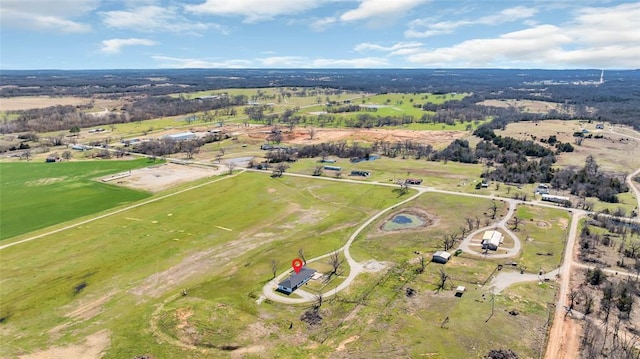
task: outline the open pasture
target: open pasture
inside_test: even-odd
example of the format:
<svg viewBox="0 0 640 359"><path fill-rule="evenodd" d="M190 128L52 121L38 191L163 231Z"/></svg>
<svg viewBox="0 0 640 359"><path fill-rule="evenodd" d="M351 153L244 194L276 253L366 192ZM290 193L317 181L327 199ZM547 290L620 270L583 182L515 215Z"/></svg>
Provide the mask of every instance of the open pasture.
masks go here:
<svg viewBox="0 0 640 359"><path fill-rule="evenodd" d="M509 124L504 131L495 130L498 135L530 140L534 139L538 142L542 138L546 139L552 136L556 136L558 141L570 143L574 146L574 152L565 152L558 156L557 166L569 166L582 167L587 156L590 155L594 156L599 166L605 171L628 172L640 166L640 141L629 139L627 134L621 130L620 134L611 132L609 124L605 124L604 129L596 129L597 122L547 120L534 122L520 122ZM579 132L584 130L589 131L584 135L602 135L603 139L585 138L580 145L575 144L574 132Z"/></svg>
<svg viewBox="0 0 640 359"><path fill-rule="evenodd" d="M64 106L68 105L75 106L93 104L92 109L88 112L96 112L104 110L103 109L122 105L120 101L100 99L96 99L81 97L63 96L59 97L47 96L19 96L17 97L6 97L0 98L0 112L7 112L21 110L36 109L57 106Z"/></svg>
<svg viewBox="0 0 640 359"><path fill-rule="evenodd" d="M97 182L95 178L151 165L147 159L127 161L90 161L49 163L39 162L22 162L0 163L0 172L2 176L0 191L2 198L0 205L0 217L2 221L0 240L5 239L124 204L148 197L148 193Z"/></svg>
<svg viewBox="0 0 640 359"><path fill-rule="evenodd" d="M13 334L0 344L2 356L11 356L24 350L28 352L51 345L74 342L101 329L108 329L111 334L107 358L131 357L149 352L159 357L175 357L184 351L183 347L158 344L156 335L148 330L155 305L185 289L190 293L188 297L226 305L261 324L261 311L268 317L281 318L281 306L258 306L255 302L264 284L271 279L271 261L275 259L278 271L286 270L301 248L309 259L341 247L356 225L378 210L400 200L390 188L288 177L273 179L263 174L244 173L234 177L224 177L209 184L64 231L2 250L3 284L0 289L3 300L0 309L4 330ZM292 319L301 314L293 309L283 317ZM81 317L74 313L82 308L89 308ZM246 322L240 321L229 325L241 325Z"/></svg>

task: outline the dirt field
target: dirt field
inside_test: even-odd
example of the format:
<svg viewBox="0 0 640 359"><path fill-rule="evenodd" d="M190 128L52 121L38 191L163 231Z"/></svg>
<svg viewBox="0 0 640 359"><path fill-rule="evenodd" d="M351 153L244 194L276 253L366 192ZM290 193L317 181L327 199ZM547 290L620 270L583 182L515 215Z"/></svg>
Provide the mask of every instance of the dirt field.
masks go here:
<svg viewBox="0 0 640 359"><path fill-rule="evenodd" d="M18 357L21 359L66 359L70 358L81 359L97 359L102 357L104 351L108 346L110 342L110 333L106 330L102 330L87 337L84 343L75 344L63 347L53 347L43 351Z"/></svg>
<svg viewBox="0 0 640 359"><path fill-rule="evenodd" d="M503 108L514 107L523 112L532 113L547 113L553 110L555 110L561 113L567 113L571 114L573 112L571 108L565 108L560 104L550 102L529 100L523 100L507 99L505 100L485 100L476 104L480 105Z"/></svg>
<svg viewBox="0 0 640 359"><path fill-rule="evenodd" d="M206 177L217 175L227 170L221 167L217 169L189 166L174 164L164 164L130 171L130 175L123 173L121 179L118 175L101 178L104 182L121 185L127 187L153 192L157 192L169 188L178 184L195 180ZM117 176L116 179L110 180L108 178Z"/></svg>
<svg viewBox="0 0 640 359"><path fill-rule="evenodd" d="M89 98L73 97L60 97L38 96L24 96L20 97L4 98L0 99L0 111L10 111L43 108L59 105L75 105L73 106L89 104L93 100ZM110 100L95 99L95 107L101 108L108 107L119 106L121 102Z"/></svg>
<svg viewBox="0 0 640 359"><path fill-rule="evenodd" d="M359 142L373 142L378 140L382 141L393 142L409 140L421 143L430 144L435 147L445 146L456 139L464 137L467 133L460 131L420 131L388 129L315 129L315 133L313 139L310 138L309 131L304 129L294 129L293 133L284 133L284 137L283 142L302 145L315 144L326 142L345 141L350 142L354 141ZM268 134L257 132L251 132L248 137L255 138L261 137L266 138Z"/></svg>

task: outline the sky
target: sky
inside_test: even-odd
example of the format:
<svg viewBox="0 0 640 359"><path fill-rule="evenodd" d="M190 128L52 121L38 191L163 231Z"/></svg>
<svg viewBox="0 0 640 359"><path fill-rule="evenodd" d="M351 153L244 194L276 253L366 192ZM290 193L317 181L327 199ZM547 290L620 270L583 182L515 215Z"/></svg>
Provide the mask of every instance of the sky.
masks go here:
<svg viewBox="0 0 640 359"><path fill-rule="evenodd" d="M17 69L147 69L170 68L508 68L531 69L640 69L640 2L596 0L286 0L0 0L0 70Z"/></svg>

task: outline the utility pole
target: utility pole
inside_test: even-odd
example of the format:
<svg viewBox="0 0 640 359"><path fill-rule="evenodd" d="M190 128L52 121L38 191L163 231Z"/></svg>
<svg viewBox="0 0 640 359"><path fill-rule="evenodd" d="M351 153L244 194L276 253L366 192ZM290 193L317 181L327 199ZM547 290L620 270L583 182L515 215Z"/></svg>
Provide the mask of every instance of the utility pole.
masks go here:
<svg viewBox="0 0 640 359"><path fill-rule="evenodd" d="M494 294L492 294L492 298L490 300L492 304L491 309L491 313L490 315L485 322L485 323L489 321L492 317L494 315L495 303L495 298Z"/></svg>

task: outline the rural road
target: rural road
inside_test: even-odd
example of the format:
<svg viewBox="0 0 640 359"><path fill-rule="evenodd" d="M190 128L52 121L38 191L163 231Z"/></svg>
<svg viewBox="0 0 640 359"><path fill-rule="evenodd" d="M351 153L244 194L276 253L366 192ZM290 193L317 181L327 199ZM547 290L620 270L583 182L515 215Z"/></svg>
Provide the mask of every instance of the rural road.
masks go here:
<svg viewBox="0 0 640 359"><path fill-rule="evenodd" d="M332 296L351 285L357 275L361 273L363 269L363 265L354 260L350 253L350 247L359 234L374 221L384 214L415 199L427 191L427 188L416 188L418 193L400 202L386 208L372 216L353 232L344 246L337 250L343 253L345 258L350 268L348 277L339 285L336 288L321 294L324 298ZM314 301L316 296L309 298L305 295L299 298L286 297L275 292L278 283L291 273L291 269L281 274L266 284L263 288L263 295L256 302L261 303L265 298L282 303L291 304L297 304L308 303ZM329 257L334 251L309 260L306 262L309 263Z"/></svg>

